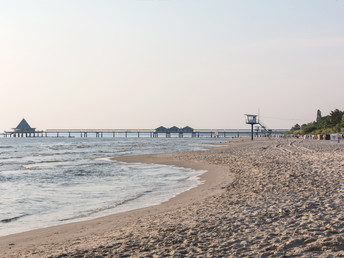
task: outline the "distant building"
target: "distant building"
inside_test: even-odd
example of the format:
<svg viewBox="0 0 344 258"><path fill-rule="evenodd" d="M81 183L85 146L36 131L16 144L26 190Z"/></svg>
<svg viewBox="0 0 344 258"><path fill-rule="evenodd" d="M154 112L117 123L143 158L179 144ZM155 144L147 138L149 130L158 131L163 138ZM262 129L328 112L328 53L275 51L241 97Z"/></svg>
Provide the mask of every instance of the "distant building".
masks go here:
<svg viewBox="0 0 344 258"><path fill-rule="evenodd" d="M167 132L167 128L166 128L162 126L159 127L155 129L156 131L156 133L166 133Z"/></svg>
<svg viewBox="0 0 344 258"><path fill-rule="evenodd" d="M172 128L168 128L161 126L155 129L156 134L157 133L193 133L194 131L194 129L188 126L184 127L185 128L180 128L176 126L170 127Z"/></svg>
<svg viewBox="0 0 344 258"><path fill-rule="evenodd" d="M193 133L194 131L194 129L188 126L187 126L183 128L182 127L182 132L185 133Z"/></svg>
<svg viewBox="0 0 344 258"><path fill-rule="evenodd" d="M169 132L172 133L176 133L180 132L180 129L178 127L174 126L170 128L169 127Z"/></svg>

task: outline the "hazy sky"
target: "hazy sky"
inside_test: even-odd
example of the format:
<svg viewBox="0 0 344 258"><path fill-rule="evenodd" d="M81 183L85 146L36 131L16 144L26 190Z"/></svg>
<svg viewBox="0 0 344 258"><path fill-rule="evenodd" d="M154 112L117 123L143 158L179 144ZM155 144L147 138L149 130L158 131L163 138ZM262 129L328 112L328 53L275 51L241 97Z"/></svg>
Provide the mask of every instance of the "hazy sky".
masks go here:
<svg viewBox="0 0 344 258"><path fill-rule="evenodd" d="M0 1L0 131L17 126L22 118L26 118L30 125L39 129L68 128L153 128L160 126L190 126L196 128L250 128L245 123L244 113L256 113L260 110L261 118L269 128L289 128L295 124L315 121L317 108L325 115L336 108L344 110L344 0L145 0L40 0L10 0Z"/></svg>

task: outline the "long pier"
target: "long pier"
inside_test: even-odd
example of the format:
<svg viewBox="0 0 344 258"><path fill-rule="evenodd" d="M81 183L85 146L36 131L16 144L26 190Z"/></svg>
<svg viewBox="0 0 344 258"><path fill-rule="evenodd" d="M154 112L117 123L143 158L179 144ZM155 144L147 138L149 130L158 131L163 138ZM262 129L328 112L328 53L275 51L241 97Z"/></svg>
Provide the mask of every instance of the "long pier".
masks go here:
<svg viewBox="0 0 344 258"><path fill-rule="evenodd" d="M173 138L181 138L185 137L200 138L210 137L211 138L237 138L251 135L251 129L193 129L193 131L187 132L180 131L178 132L159 132L155 129L47 129L47 130L32 132L5 132L1 135L4 137L74 137L94 137L98 138L107 137L126 137L124 138L133 137L145 137L156 138L160 137ZM275 129L269 131L269 135L279 135L284 133L288 129ZM261 136L266 135L266 132L257 130L255 133L256 136Z"/></svg>

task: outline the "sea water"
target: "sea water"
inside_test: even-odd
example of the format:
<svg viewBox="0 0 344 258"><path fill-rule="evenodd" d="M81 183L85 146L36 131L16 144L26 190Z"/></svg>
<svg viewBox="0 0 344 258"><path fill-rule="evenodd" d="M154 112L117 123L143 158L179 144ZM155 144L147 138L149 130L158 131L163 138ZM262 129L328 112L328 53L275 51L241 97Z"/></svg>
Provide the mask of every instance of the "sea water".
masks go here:
<svg viewBox="0 0 344 258"><path fill-rule="evenodd" d="M135 155L157 153L177 152L202 149L210 143L220 141L214 138L210 139L177 138L171 139L153 138L41 138L0 138L0 236L56 225L84 220L159 204L166 201L179 194L201 184L199 177L205 171L197 171L190 169L164 165L146 164L130 164L111 160L110 157L124 155Z"/></svg>

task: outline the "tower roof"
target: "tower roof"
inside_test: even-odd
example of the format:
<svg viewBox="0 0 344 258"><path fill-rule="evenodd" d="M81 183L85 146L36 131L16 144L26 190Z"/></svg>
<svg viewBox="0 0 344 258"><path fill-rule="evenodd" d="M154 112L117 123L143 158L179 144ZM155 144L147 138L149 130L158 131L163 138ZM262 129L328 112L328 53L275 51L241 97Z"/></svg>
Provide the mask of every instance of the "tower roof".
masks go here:
<svg viewBox="0 0 344 258"><path fill-rule="evenodd" d="M22 120L15 129L25 130L30 129L34 129L30 127L30 126L25 119L22 119Z"/></svg>

